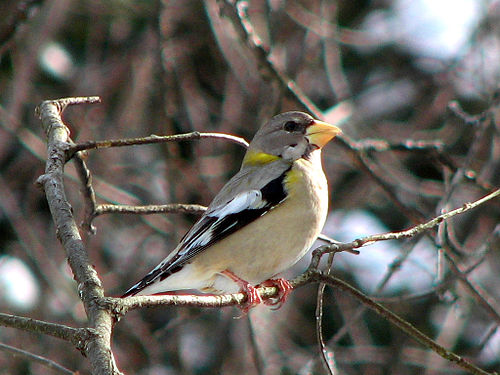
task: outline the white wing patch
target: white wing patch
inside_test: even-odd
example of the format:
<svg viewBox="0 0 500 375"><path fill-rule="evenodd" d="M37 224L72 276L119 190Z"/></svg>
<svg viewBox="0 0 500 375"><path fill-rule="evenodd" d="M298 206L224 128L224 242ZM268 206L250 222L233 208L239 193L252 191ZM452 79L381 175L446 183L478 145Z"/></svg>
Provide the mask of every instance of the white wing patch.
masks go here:
<svg viewBox="0 0 500 375"><path fill-rule="evenodd" d="M224 232L235 226L236 222L231 223L225 228L219 228L225 218L232 214L237 214L245 210L263 208L267 202L262 199L262 194L260 190L249 190L236 195L233 199L226 204L212 208L205 216L215 219L215 221L201 233L198 233L196 226L192 229L193 236L188 234L183 240L186 245L185 249L179 252L181 256L187 253L192 249L198 247L202 247L208 244L213 238L214 232Z"/></svg>
<svg viewBox="0 0 500 375"><path fill-rule="evenodd" d="M219 218L223 218L228 215L238 213L246 209L255 209L260 208L264 206L266 202L262 200L262 194L260 190L250 190L241 193L237 195L230 201L226 205L222 206L215 207L207 214L210 216Z"/></svg>
<svg viewBox="0 0 500 375"><path fill-rule="evenodd" d="M162 290L150 287L154 283L159 283L182 269L190 260L205 249L265 214L286 199L286 192L283 185L284 174L257 190L253 189L237 194L229 202L211 207L193 226L182 239L177 248L139 282L127 291L124 296L135 295L143 290L156 293Z"/></svg>

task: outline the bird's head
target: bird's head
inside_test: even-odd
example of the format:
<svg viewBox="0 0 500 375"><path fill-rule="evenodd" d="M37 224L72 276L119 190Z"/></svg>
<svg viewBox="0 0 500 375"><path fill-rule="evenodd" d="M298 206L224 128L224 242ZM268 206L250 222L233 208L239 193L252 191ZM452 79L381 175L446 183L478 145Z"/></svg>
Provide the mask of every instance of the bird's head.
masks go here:
<svg viewBox="0 0 500 375"><path fill-rule="evenodd" d="M294 161L307 156L313 151L321 148L342 131L338 127L315 119L306 113L295 111L280 114L273 117L258 130L250 144L244 160L244 164L259 164L269 162L281 158L287 161Z"/></svg>

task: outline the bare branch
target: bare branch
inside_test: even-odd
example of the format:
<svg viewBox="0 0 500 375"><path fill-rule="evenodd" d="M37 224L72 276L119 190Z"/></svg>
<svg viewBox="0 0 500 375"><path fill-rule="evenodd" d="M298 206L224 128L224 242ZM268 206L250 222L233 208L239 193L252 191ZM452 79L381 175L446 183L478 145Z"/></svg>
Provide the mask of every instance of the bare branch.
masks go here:
<svg viewBox="0 0 500 375"><path fill-rule="evenodd" d="M301 104L303 108L308 110L318 118L321 116L321 112L316 106L300 88L295 82L277 69L268 58L269 47L265 45L260 37L256 34L247 14L248 3L244 1L237 1L233 4L232 2L225 0L224 15L228 16L232 21L242 41L245 41L256 58L265 75L269 75L280 84L281 88L284 92L290 93Z"/></svg>
<svg viewBox="0 0 500 375"><path fill-rule="evenodd" d="M315 316L316 320L316 333L318 344L319 349L322 361L329 375L334 375L338 370L337 365L334 357L334 353L328 350L324 341L323 332L323 313L324 293L326 285L321 282L318 287L317 299L316 306ZM335 253L328 254L329 255L326 267L326 273L330 274L334 258Z"/></svg>
<svg viewBox="0 0 500 375"><path fill-rule="evenodd" d="M66 153L71 143L69 136L69 131L62 121L61 114L64 108L68 105L84 103L94 103L100 100L96 97L89 97L85 98L68 98L51 101L45 101L36 109L42 121L42 125L47 135L48 153L45 174L39 177L38 182L44 189L53 219L56 226L56 233L66 252L69 264L74 274L89 321L91 327L97 331L98 335L88 342L85 351L90 360L95 375L114 374L119 374L110 346L112 325L113 321L110 313L99 308L95 301L102 297L104 293L101 282L89 259L73 216L72 211L65 194L63 178L66 159Z"/></svg>
<svg viewBox="0 0 500 375"><path fill-rule="evenodd" d="M51 360L41 356L39 356L21 349L13 347L12 346L0 343L0 350L11 353L15 356L22 357L31 362L36 362L41 364L46 367L56 371L61 374L68 375L74 375L77 373L70 370Z"/></svg>
<svg viewBox="0 0 500 375"><path fill-rule="evenodd" d="M120 147L136 145L151 144L173 142L178 142L191 140L208 139L222 139L230 141L246 148L248 147L248 142L243 139L244 138L222 133L210 133L193 132L189 133L163 136L153 135L146 137L142 137L123 139L96 141L90 141L78 143L71 146L68 151L70 155L75 152L92 149L98 149L114 147Z"/></svg>
<svg viewBox="0 0 500 375"><path fill-rule="evenodd" d="M318 272L314 272L310 274L312 279L326 284L332 287L336 287L349 293L366 306L399 328L421 344L432 350L443 358L454 363L473 374L478 375L489 375L497 373L489 373L479 368L467 360L459 356L443 347L409 323L382 305L377 303L361 292L344 281L329 275L324 275Z"/></svg>
<svg viewBox="0 0 500 375"><path fill-rule="evenodd" d="M97 205L96 196L94 188L92 184L92 175L83 157L84 152L76 152L73 158L78 175L83 185L82 189L82 194L85 202L84 207L85 207L84 218L82 226L88 232L95 235L96 229L92 225L92 221L96 214L95 214Z"/></svg>
<svg viewBox="0 0 500 375"><path fill-rule="evenodd" d="M96 216L104 214L112 214L116 213L123 214L148 214L171 213L189 213L198 214L202 213L206 210L205 206L194 204L190 204L172 203L174 204L156 205L135 206L125 205L102 204L97 206L95 212Z"/></svg>
<svg viewBox="0 0 500 375"><path fill-rule="evenodd" d="M444 221L452 217L470 210L500 195L500 189L498 189L493 192L476 201L464 204L463 206L456 209L440 215L424 223L415 226L409 229L403 231L378 234L373 235L358 239L348 243L334 244L321 246L313 252L313 259L310 267L317 268L321 257L325 253L351 250L375 243L375 242L407 238L410 238L418 234L435 227Z"/></svg>
<svg viewBox="0 0 500 375"><path fill-rule="evenodd" d="M118 316L123 315L132 310L144 307L152 307L172 305L175 306L185 306L204 307L217 308L229 306L243 305L246 301L247 297L246 293L233 293L235 294L213 295L194 295L172 294L141 296L134 296L123 298L105 297L99 300L101 307L111 311ZM259 293L264 300L272 297L276 297L278 290L274 287L262 287L258 289Z"/></svg>
<svg viewBox="0 0 500 375"><path fill-rule="evenodd" d="M445 255L448 259L448 263L452 272L470 293L471 297L487 312L489 316L499 324L500 324L500 309L496 303L478 283L468 278L467 273L462 271L458 266L456 257L449 249L445 247Z"/></svg>
<svg viewBox="0 0 500 375"><path fill-rule="evenodd" d="M310 269L291 282L294 288L313 282L319 282L333 287L337 287L348 292L367 307L373 310L423 345L431 349L439 355L465 369L473 374L482 375L492 375L486 372L438 344L433 340L404 320L347 283L339 279L329 275L325 275L319 271ZM101 299L103 306L109 309L118 315L122 315L131 310L145 306L149 307L167 305L209 307L216 308L244 303L247 297L242 293L215 296L172 295L154 296L140 296L128 297L124 299L116 298L107 298ZM276 288L272 287L258 288L258 289L263 298L269 298L274 296L277 292Z"/></svg>
<svg viewBox="0 0 500 375"><path fill-rule="evenodd" d="M19 329L30 332L44 334L68 341L72 343L79 349L83 349L90 338L97 334L94 330L87 328L74 328L67 326L33 319L29 318L0 313L0 325Z"/></svg>

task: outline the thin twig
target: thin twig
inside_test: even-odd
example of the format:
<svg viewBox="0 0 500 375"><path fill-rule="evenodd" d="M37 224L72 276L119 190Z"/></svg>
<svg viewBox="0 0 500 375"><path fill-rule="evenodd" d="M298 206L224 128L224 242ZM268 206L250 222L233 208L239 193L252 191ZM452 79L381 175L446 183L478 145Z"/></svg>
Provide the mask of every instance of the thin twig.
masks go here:
<svg viewBox="0 0 500 375"><path fill-rule="evenodd" d="M443 246L444 254L447 258L449 267L452 272L465 287L470 292L470 296L481 306L496 323L500 325L500 318L499 309L494 299L490 297L486 291L476 282L472 280L458 267L456 258L447 246Z"/></svg>
<svg viewBox="0 0 500 375"><path fill-rule="evenodd" d="M172 203L174 204L156 205L150 205L138 206L124 205L102 204L98 205L95 210L95 215L98 216L104 214L149 214L172 213L188 213L199 214L206 211L206 207L198 204L188 204Z"/></svg>
<svg viewBox="0 0 500 375"><path fill-rule="evenodd" d="M317 299L315 315L316 317L316 333L318 345L321 356L322 361L327 371L330 375L334 375L337 368L336 363L334 357L334 353L328 350L324 341L323 334L323 313L324 293L326 285L321 282L318 287ZM326 273L330 274L333 261L335 253L328 254L329 255L326 267Z"/></svg>
<svg viewBox="0 0 500 375"><path fill-rule="evenodd" d="M81 190L84 198L84 203L85 210L84 215L84 219L82 223L82 227L88 232L95 235L96 229L92 226L92 221L96 214L95 214L97 205L96 196L94 188L92 184L92 175L83 157L84 152L80 151L75 153L73 159L76 168L75 168L83 186Z"/></svg>
<svg viewBox="0 0 500 375"><path fill-rule="evenodd" d="M256 333L252 325L252 319L250 319L250 315L247 315L245 320L246 320L249 332L250 345L251 345L253 352L253 358L257 374L261 375L264 374L264 359L263 354L259 348L257 341Z"/></svg>
<svg viewBox="0 0 500 375"><path fill-rule="evenodd" d="M375 295L376 294L380 293L394 275L396 271L400 269L402 264L407 258L411 254L411 250L407 250L406 247L413 246L413 242L418 239L419 237L416 236L412 238L412 242L406 243L401 250L401 254L394 260L390 264L387 271L378 284L374 290ZM338 330L332 338L331 341L336 344L348 331L352 326L356 324L363 315L367 308L363 305L361 305L354 314L351 315L349 321L344 324L341 329ZM378 302L386 302L386 300L382 298L371 296L372 299ZM402 298L397 300L402 301ZM405 301L407 300L405 297Z"/></svg>
<svg viewBox="0 0 500 375"><path fill-rule="evenodd" d="M355 142L355 145L358 150L362 150L368 152L402 151L411 152L423 152L427 153L431 151L437 151L442 152L444 149L444 143L440 141L416 140L407 139L402 142L394 143L390 143L389 141L380 139L363 139L363 140Z"/></svg>
<svg viewBox="0 0 500 375"><path fill-rule="evenodd" d="M437 226L444 221L452 217L470 210L490 200L500 196L500 189L498 189L493 192L476 201L465 203L463 206L451 211L442 214L426 222L402 231L377 234L358 239L348 243L326 245L322 246L314 251L312 267L317 268L321 257L324 253L343 251L346 249L354 249L369 245L379 241L383 241L407 238L410 238L418 234Z"/></svg>
<svg viewBox="0 0 500 375"><path fill-rule="evenodd" d="M51 360L41 356L36 355L27 351L4 344L0 343L0 350L11 353L15 356L21 357L31 362L36 362L46 367L56 371L61 374L68 375L75 375L76 373Z"/></svg>
<svg viewBox="0 0 500 375"><path fill-rule="evenodd" d="M447 185L446 193L439 204L438 208L448 208L451 198L462 182L470 172L470 167L474 162L482 151L483 143L487 128L493 124L493 116L490 109L484 112L474 116L466 114L457 102L451 102L448 107L453 113L474 129L474 135L465 158L462 164L461 168L457 169ZM470 295L488 314L488 315L500 325L500 319L499 308L495 302L483 288L459 268L459 260L452 249L455 245L453 240L454 236L454 230L451 222L441 225L438 234L438 239L443 261L446 257L448 266L451 271L465 287L469 291Z"/></svg>
<svg viewBox="0 0 500 375"><path fill-rule="evenodd" d="M452 362L464 369L475 375L490 375L498 373L489 373L479 368L467 360L459 356L443 347L409 323L383 306L375 302L361 292L344 281L329 275L324 275L318 272L311 274L311 278L321 282L340 289L347 292L363 303L363 304L406 333L411 337L426 347L432 350L443 358Z"/></svg>
<svg viewBox="0 0 500 375"><path fill-rule="evenodd" d="M162 136L156 135L152 135L145 137L141 137L122 139L95 141L80 142L70 146L68 150L69 155L76 152L85 150L115 147L120 147L136 145L151 144L186 141L190 140L209 139L222 139L230 141L246 148L248 147L248 142L243 138L223 133L211 133L192 132L188 133Z"/></svg>
<svg viewBox="0 0 500 375"><path fill-rule="evenodd" d="M247 14L248 3L245 1L236 1L233 5L233 2L226 0L225 5L224 14L230 18L241 40L246 42L249 47L250 52L255 56L260 65L259 67L265 71L266 75L270 75L279 83L281 88L284 92L288 93L300 103L304 109L308 110L318 118L321 116L321 111L316 106L293 80L277 69L268 57L269 51L269 47L265 45L260 37L256 34Z"/></svg>
<svg viewBox="0 0 500 375"><path fill-rule="evenodd" d="M0 325L19 329L30 332L43 334L58 338L72 343L76 346L82 347L86 344L82 341L88 340L91 337L96 334L93 330L86 328L74 328L67 326L38 320L29 318L0 313Z"/></svg>

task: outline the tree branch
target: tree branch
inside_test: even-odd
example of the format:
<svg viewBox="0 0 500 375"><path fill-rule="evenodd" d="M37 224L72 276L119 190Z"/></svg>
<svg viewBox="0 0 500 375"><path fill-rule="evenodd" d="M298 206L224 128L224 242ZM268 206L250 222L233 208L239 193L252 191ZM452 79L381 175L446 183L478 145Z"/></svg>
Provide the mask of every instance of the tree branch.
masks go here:
<svg viewBox="0 0 500 375"><path fill-rule="evenodd" d="M313 252L313 259L311 265L312 268L317 268L322 255L326 253L333 252L345 251L354 249L369 245L379 241L384 241L397 239L410 238L418 234L437 226L444 221L452 217L470 210L490 200L500 196L500 189L496 190L480 199L473 202L464 203L463 206L456 209L440 215L424 223L412 227L406 230L397 232L392 232L372 235L346 243L335 243L328 245L321 246Z"/></svg>
<svg viewBox="0 0 500 375"><path fill-rule="evenodd" d="M52 216L56 226L56 233L65 250L68 261L78 285L78 289L88 317L90 326L98 333L93 339L88 342L85 351L90 360L93 375L99 375L119 374L110 346L113 318L109 312L100 308L95 302L104 295L102 285L97 273L88 259L88 255L81 238L69 204L65 195L63 178L67 152L72 144L69 130L62 121L61 114L67 105L98 102L100 98L94 97L85 98L68 98L41 102L37 110L47 137L48 156L46 165L45 174L39 177L38 182L44 189Z"/></svg>
<svg viewBox="0 0 500 375"><path fill-rule="evenodd" d="M443 358L456 364L472 374L479 375L490 375L498 373L489 373L479 368L468 361L443 347L409 323L382 305L374 301L364 294L344 281L329 275L323 275L322 273L313 271L309 274L311 279L328 285L332 287L336 287L350 294L360 301L366 306L388 321L396 326L418 342L428 348L432 350Z"/></svg>
<svg viewBox="0 0 500 375"><path fill-rule="evenodd" d="M187 213L200 214L206 211L206 207L198 204L189 204L171 203L173 204L157 205L149 205L139 206L123 205L105 204L101 204L96 207L95 214L96 216L104 214L112 214L116 213L123 214L148 214L171 213Z"/></svg>
<svg viewBox="0 0 500 375"><path fill-rule="evenodd" d="M191 133L168 135L163 136L153 135L144 137L110 140L81 142L70 146L68 151L70 156L76 152L92 149L98 149L114 147L120 147L136 145L151 144L183 141L205 139L223 139L228 140L241 146L247 148L249 143L243 138L223 133L211 133L191 132Z"/></svg>
<svg viewBox="0 0 500 375"><path fill-rule="evenodd" d="M41 356L39 356L21 349L13 347L12 346L0 343L0 350L11 353L12 355L22 357L29 361L39 363L46 367L56 371L61 374L68 375L75 375L76 373L66 368L51 360Z"/></svg>
<svg viewBox="0 0 500 375"><path fill-rule="evenodd" d="M51 323L29 318L16 316L8 314L0 313L0 325L19 329L30 332L43 334L47 335L71 342L78 350L83 350L90 339L97 335L96 331L89 328L74 328L59 324Z"/></svg>

